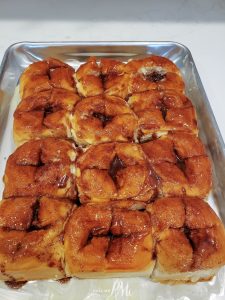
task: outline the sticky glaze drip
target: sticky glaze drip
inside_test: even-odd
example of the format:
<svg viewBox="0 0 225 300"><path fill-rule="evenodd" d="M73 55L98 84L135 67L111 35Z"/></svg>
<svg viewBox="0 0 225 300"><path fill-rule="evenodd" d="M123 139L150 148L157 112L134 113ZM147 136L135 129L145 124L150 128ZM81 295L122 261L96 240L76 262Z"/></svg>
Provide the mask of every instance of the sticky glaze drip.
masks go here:
<svg viewBox="0 0 225 300"><path fill-rule="evenodd" d="M19 289L23 287L27 282L28 281L17 281L19 282L15 281L5 281L5 283L9 288L14 289Z"/></svg>
<svg viewBox="0 0 225 300"><path fill-rule="evenodd" d="M166 76L166 74L163 74L156 71L151 72L150 74L148 74L145 76L147 80L152 81L150 82L155 82L155 83L160 81L164 79Z"/></svg>
<svg viewBox="0 0 225 300"><path fill-rule="evenodd" d="M121 160L117 154L116 154L110 164L110 168L109 168L108 172L110 176L115 183L116 184L117 184L117 180L116 178L117 172L126 167L125 163Z"/></svg>
<svg viewBox="0 0 225 300"><path fill-rule="evenodd" d="M111 121L113 117L111 116L106 115L98 112L94 112L93 114L93 118L94 117L100 120L102 123L103 128Z"/></svg>
<svg viewBox="0 0 225 300"><path fill-rule="evenodd" d="M57 280L60 284L65 284L69 282L71 278L72 277L68 277L64 278Z"/></svg>

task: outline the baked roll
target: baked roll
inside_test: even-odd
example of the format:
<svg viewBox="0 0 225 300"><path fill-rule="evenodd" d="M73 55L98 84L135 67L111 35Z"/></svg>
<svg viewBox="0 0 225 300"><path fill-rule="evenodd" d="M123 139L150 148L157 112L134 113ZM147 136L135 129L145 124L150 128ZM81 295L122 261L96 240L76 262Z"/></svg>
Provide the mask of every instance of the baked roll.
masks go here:
<svg viewBox="0 0 225 300"><path fill-rule="evenodd" d="M76 86L78 91L81 96L85 97L89 97L103 94L104 93L122 98L126 98L128 94L129 82L131 75L125 73L125 64L119 61L110 59L101 59L99 63L97 61L95 57L90 57L87 62L81 65L76 72L74 76L76 81Z"/></svg>
<svg viewBox="0 0 225 300"><path fill-rule="evenodd" d="M150 139L153 137L159 137L168 133L168 131L185 131L190 132L194 134L198 133L196 116L195 111L191 102L185 95L178 92L174 90L166 90L162 91L156 90L151 90L141 93L136 93L131 96L128 101L129 104L136 114L138 118L138 125L136 133L136 140L142 142Z"/></svg>
<svg viewBox="0 0 225 300"><path fill-rule="evenodd" d="M63 197L67 197L72 199L76 199L75 169L74 163L78 152L73 142L67 140L51 138L34 141L30 141L17 148L15 152L9 157L6 166L4 178L5 188L3 194L3 198L30 196L42 196Z"/></svg>
<svg viewBox="0 0 225 300"><path fill-rule="evenodd" d="M147 212L142 210L134 209L128 204L120 207L119 202L117 205L101 204L89 204L83 205L74 211L69 220L65 228L65 234L64 238L65 252L66 272L67 276L76 276L82 278L115 277L138 276L144 276L148 277L152 272L154 266L153 251L154 244L152 239L150 218Z"/></svg>
<svg viewBox="0 0 225 300"><path fill-rule="evenodd" d="M167 58L153 55L143 59L131 60L126 64L120 61L111 59L102 58L98 64L96 60L93 56L85 63L80 66L75 75L77 88L78 91L81 96L86 97L98 95L105 93L112 96L116 96L125 99L130 95L134 93L157 89L158 90L176 90L182 93L184 93L185 86L180 72L176 65Z"/></svg>
<svg viewBox="0 0 225 300"><path fill-rule="evenodd" d="M87 62L81 65L78 69L74 75L75 81L76 81L76 85L78 92L81 96L86 97L94 96L102 94L104 90L101 78L101 72L99 66L96 61L95 57L90 57Z"/></svg>
<svg viewBox="0 0 225 300"><path fill-rule="evenodd" d="M64 259L63 236L64 225L73 207L72 201L66 199L54 199L45 197L39 198L28 198L11 198L1 201L0 210L0 279L7 281L20 281L46 279L59 279L65 277L64 266Z"/></svg>
<svg viewBox="0 0 225 300"><path fill-rule="evenodd" d="M17 145L20 145L29 140L50 137L71 138L71 129L70 118L76 104L80 99L78 95L69 90L56 88L52 88L52 89L35 93L21 100L14 114L14 140Z"/></svg>
<svg viewBox="0 0 225 300"><path fill-rule="evenodd" d="M126 64L126 73L132 74L129 89L129 91L131 94L139 92L142 92L155 89L160 90L175 90L184 93L185 86L180 71L174 63L167 58L153 55L143 59L132 60Z"/></svg>
<svg viewBox="0 0 225 300"><path fill-rule="evenodd" d="M158 192L160 196L180 196L184 195L193 196L206 197L211 189L212 185L211 165L202 143L197 137L191 134L183 132L173 132L168 134L168 136L142 144L142 148L147 156L151 166L155 173L157 178L157 182Z"/></svg>
<svg viewBox="0 0 225 300"><path fill-rule="evenodd" d="M113 200L125 200L150 201L155 194L156 188L156 182L149 167L148 163L140 145L128 143L107 143L89 147L90 148L79 157L76 163L76 180L78 188L80 201L83 203L88 202L103 202Z"/></svg>
<svg viewBox="0 0 225 300"><path fill-rule="evenodd" d="M14 137L17 144L23 144L8 158L4 178L5 187L0 208L0 279L10 281L49 279L59 279L65 277L93 278L107 277L144 276L158 282L194 282L210 279L221 266L225 265L225 230L222 223L207 203L203 201L211 190L212 180L210 161L202 143L197 137L198 132L195 111L191 102L184 94L185 86L179 69L168 59L152 55L146 58L125 63L116 60L91 58L77 70L58 60L51 58L30 65L20 77L20 92L21 100L14 115Z"/></svg>
<svg viewBox="0 0 225 300"><path fill-rule="evenodd" d="M74 115L71 119L74 137L75 141L80 145L97 144L103 142L122 141L132 141L134 138L134 133L137 126L137 118L126 102L121 98L110 96L99 95L99 96L85 98L81 102L76 105Z"/></svg>
<svg viewBox="0 0 225 300"><path fill-rule="evenodd" d="M36 62L32 64L27 68L25 70L22 74L20 78L20 98L22 99L42 91L51 90L49 89L56 88L65 89L73 92L77 92L76 91L75 83L73 77L75 70L70 66L59 60L53 58L49 58L42 61Z"/></svg>
<svg viewBox="0 0 225 300"><path fill-rule="evenodd" d="M219 267L225 264L225 231L221 222L209 205L199 198L191 197L182 198L160 198L140 210L131 208L128 203L120 207L119 200L116 205L96 204L89 204L83 205L74 211L66 226L64 239L65 245L65 252L66 272L67 276L75 276L83 278L114 277L123 277L132 275L149 277L154 281L176 283L193 282L212 279Z"/></svg>
<svg viewBox="0 0 225 300"><path fill-rule="evenodd" d="M197 197L189 197L161 198L147 205L139 202L139 208L134 201L128 202L115 201L105 204L85 204L77 208L69 199L55 199L44 197L34 198L10 198L1 202L0 209L0 279L14 281L60 278L73 276L84 278L139 276L150 277L152 281L176 283L194 282L211 279L219 268L225 264L225 230L222 223L207 203Z"/></svg>
<svg viewBox="0 0 225 300"><path fill-rule="evenodd" d="M151 277L152 281L173 283L192 282L210 280L221 266L225 264L225 231L222 223L207 203L198 198L191 198L186 197L182 198L162 198L147 206L147 210L151 215L153 238L156 242L155 248L156 258L156 264Z"/></svg>
<svg viewBox="0 0 225 300"><path fill-rule="evenodd" d="M125 64L115 61L111 63L105 59L101 62L102 71L104 82L105 92L110 95L113 95L123 97L125 99L134 93L137 93L152 90L175 90L181 93L184 93L184 83L180 72L176 65L167 58L152 55L148 57L143 59L132 60Z"/></svg>
<svg viewBox="0 0 225 300"><path fill-rule="evenodd" d="M126 64L121 62L117 60L107 59L101 59L100 64L102 81L103 81L104 90L106 94L120 97L126 100L130 92L130 85L131 77L132 75L126 72Z"/></svg>

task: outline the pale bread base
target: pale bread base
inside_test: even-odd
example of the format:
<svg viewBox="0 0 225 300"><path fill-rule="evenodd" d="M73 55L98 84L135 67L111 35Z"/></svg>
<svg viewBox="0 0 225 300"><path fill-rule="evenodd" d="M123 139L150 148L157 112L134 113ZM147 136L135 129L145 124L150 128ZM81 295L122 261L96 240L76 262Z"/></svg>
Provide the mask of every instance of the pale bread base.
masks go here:
<svg viewBox="0 0 225 300"><path fill-rule="evenodd" d="M219 268L209 269L205 270L201 270L190 272L174 272L174 273L162 271L157 267L156 267L153 272L151 276L151 280L155 282L167 283L172 284L193 283L195 283L199 281L207 281L214 277L217 272Z"/></svg>
<svg viewBox="0 0 225 300"><path fill-rule="evenodd" d="M22 268L18 262L18 267L17 269L14 265L11 269L10 267L6 269L4 273L0 273L0 280L9 281L23 281L40 280L51 279L55 280L60 279L65 277L65 273L57 268L58 267L49 267L47 264L39 262L39 264L35 266L35 263L33 266L30 264L23 264Z"/></svg>
<svg viewBox="0 0 225 300"><path fill-rule="evenodd" d="M134 271L130 270L124 271L118 270L112 271L108 270L104 271L100 271L94 272L95 271L89 272L73 272L73 275L68 269L68 265L66 268L66 272L68 276L73 276L73 277L90 279L105 278L118 278L137 277L142 277L149 278L151 275L153 271L155 266L155 262L153 260L144 270L138 271Z"/></svg>

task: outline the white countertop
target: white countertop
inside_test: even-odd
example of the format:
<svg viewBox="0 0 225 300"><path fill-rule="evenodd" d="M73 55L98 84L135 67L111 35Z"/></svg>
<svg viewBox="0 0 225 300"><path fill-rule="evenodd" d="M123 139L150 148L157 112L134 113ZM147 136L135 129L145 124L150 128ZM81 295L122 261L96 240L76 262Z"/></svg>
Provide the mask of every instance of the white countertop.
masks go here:
<svg viewBox="0 0 225 300"><path fill-rule="evenodd" d="M18 1L8 0L0 0L0 61L6 49L10 44L21 41L175 41L186 45L191 51L223 137L225 141L225 21L225 0L219 0L172 0L168 1L134 0L115 0L111 1L103 0L68 0L64 1L48 0L43 1L31 0L22 0Z"/></svg>

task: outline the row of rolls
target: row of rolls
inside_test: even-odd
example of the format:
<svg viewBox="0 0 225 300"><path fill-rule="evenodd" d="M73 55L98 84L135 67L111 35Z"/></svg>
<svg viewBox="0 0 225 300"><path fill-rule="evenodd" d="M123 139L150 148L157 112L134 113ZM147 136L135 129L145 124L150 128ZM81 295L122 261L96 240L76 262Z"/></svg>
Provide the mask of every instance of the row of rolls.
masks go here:
<svg viewBox="0 0 225 300"><path fill-rule="evenodd" d="M211 166L203 145L198 138L186 133L170 133L168 136L142 144L128 143L104 143L90 146L87 150L82 150L71 140L48 138L30 141L17 148L13 154L8 157L4 178L5 188L3 194L4 198L31 196L41 196L64 197L72 199L79 199L79 203L86 203L107 202L115 200L133 200L151 202L157 197L178 196L197 196L203 198L207 196L211 188Z"/></svg>
<svg viewBox="0 0 225 300"><path fill-rule="evenodd" d="M103 142L143 142L153 137L158 137L166 134L170 131L187 131L197 136L198 132L195 111L191 102L184 94L184 84L178 68L171 62L165 58L152 56L151 58L141 60L137 62L132 61L126 64L108 59L102 59L99 65L93 57L86 63L80 66L76 73L73 68L61 62L51 59L35 63L28 67L22 75L20 81L20 96L21 100L14 114L14 141L19 145L33 138L56 137L74 139L79 146L86 146Z"/></svg>
<svg viewBox="0 0 225 300"><path fill-rule="evenodd" d="M199 138L195 111L191 102L185 95L185 86L179 69L168 59L152 55L146 58L125 63L115 60L90 58L75 71L72 67L56 59L51 58L31 64L22 74L20 80L20 101L14 114L14 139L18 147L8 158L5 169L3 199L0 206L0 279L7 281L18 281L42 279L58 279L68 277L93 278L108 277L144 276L160 282L193 282L210 279L225 262L225 231L222 223L206 201L212 186L211 164L204 146Z"/></svg>

